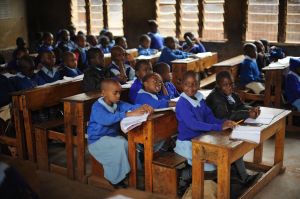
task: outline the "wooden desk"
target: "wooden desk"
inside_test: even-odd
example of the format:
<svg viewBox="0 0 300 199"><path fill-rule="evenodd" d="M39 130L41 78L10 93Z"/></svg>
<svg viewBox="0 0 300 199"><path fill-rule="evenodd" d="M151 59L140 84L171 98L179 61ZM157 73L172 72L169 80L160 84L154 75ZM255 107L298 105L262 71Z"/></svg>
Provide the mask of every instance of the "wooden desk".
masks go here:
<svg viewBox="0 0 300 199"><path fill-rule="evenodd" d="M31 113L33 111L40 110L44 108L53 106L59 104L62 98L82 92L82 79L77 81L72 81L60 84L53 85L44 87L40 87L24 91L16 92L12 94L13 98L13 112L18 143L18 150L21 151L22 156L24 155L23 144L23 140L18 140L25 137L28 156L28 160L34 161L36 160L35 147L35 141L33 131L33 125Z"/></svg>
<svg viewBox="0 0 300 199"><path fill-rule="evenodd" d="M254 149L255 153L254 154L253 163L246 164L253 169L255 169L266 172L261 179L259 179L257 183L251 186L240 198L252 198L254 195L283 170L284 141L286 122L286 116L291 112L285 110L268 108L262 107L262 111L264 111L275 114L278 114L269 125L264 125L261 134L261 144L275 134L275 148L274 165L266 165L262 164L262 144L257 145L249 142L232 140L229 138L231 133L230 131L216 132L211 132L198 137L192 140L193 154L192 179L192 189L193 199L203 198L204 184L204 162L206 161L217 165L218 186L217 199L225 198L230 198L230 171L231 163L244 156L248 152Z"/></svg>
<svg viewBox="0 0 300 199"><path fill-rule="evenodd" d="M69 178L73 179L77 176L79 181L86 182L86 164L85 149L86 145L85 138L87 123L89 121L91 110L93 104L101 95L99 91L92 91L94 92L83 93L72 96L62 99L64 106L64 128L66 139L67 164L67 174ZM74 157L74 152L73 148L75 144L77 147L77 174L75 176ZM128 97L129 89L122 89L121 99L128 102ZM73 136L72 129L75 128L78 136Z"/></svg>
<svg viewBox="0 0 300 199"><path fill-rule="evenodd" d="M147 56L139 56L135 58L137 62L138 61L141 60L145 60L149 61L152 65L153 66L157 63L159 58L161 54L161 52L156 53L155 55Z"/></svg>
<svg viewBox="0 0 300 199"><path fill-rule="evenodd" d="M212 52L212 55L207 57L194 59L195 58L189 58L181 60L176 60L172 61L172 83L176 86L177 90L181 91L181 83L183 76L183 74L187 71L192 70L198 73L211 68L218 60L218 56L216 52Z"/></svg>
<svg viewBox="0 0 300 199"><path fill-rule="evenodd" d="M239 75L238 73L239 69L239 65L241 64L244 59L244 55L239 55L230 59L228 59L224 61L214 64L213 67L216 73L218 73L222 71L227 71L233 76L234 80L237 80Z"/></svg>
<svg viewBox="0 0 300 199"><path fill-rule="evenodd" d="M144 144L144 158L145 180L145 190L151 193L153 189L152 178L152 171L153 149L153 145L159 141L168 138L173 135L177 133L177 122L174 111L165 111L167 112L155 113L150 116L147 121L140 126L128 132L128 146L129 160L131 171L129 175L129 186L136 188L137 184L137 165L136 148L136 144Z"/></svg>

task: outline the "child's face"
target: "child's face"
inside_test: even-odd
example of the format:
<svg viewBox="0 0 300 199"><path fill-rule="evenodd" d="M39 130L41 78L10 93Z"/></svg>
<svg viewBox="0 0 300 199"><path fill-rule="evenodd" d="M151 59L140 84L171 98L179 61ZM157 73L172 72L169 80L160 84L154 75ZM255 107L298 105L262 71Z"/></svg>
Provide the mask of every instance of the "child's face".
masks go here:
<svg viewBox="0 0 300 199"><path fill-rule="evenodd" d="M97 40L95 36L91 36L89 39L89 41L90 45L95 46L97 45Z"/></svg>
<svg viewBox="0 0 300 199"><path fill-rule="evenodd" d="M195 78L193 77L188 77L183 83L183 92L190 97L195 96L195 95L197 92L199 88L199 84Z"/></svg>
<svg viewBox="0 0 300 199"><path fill-rule="evenodd" d="M68 56L64 63L65 63L65 65L73 69L77 68L77 60L75 54L71 54L73 55Z"/></svg>
<svg viewBox="0 0 300 199"><path fill-rule="evenodd" d="M152 71L152 67L151 66L147 64L143 64L137 72L136 70L136 77L137 75L138 79L141 79L146 75Z"/></svg>
<svg viewBox="0 0 300 199"><path fill-rule="evenodd" d="M141 44L142 47L147 49L150 48L151 40L152 39L147 39L149 38L145 39L144 39Z"/></svg>
<svg viewBox="0 0 300 199"><path fill-rule="evenodd" d="M165 82L171 81L170 70L170 68L166 66L164 69L162 74L161 75L164 83Z"/></svg>
<svg viewBox="0 0 300 199"><path fill-rule="evenodd" d="M113 56L112 59L118 62L124 62L126 57L126 51L122 49L119 49L111 55Z"/></svg>
<svg viewBox="0 0 300 199"><path fill-rule="evenodd" d="M265 49L263 44L261 43L257 43L257 52L260 53L262 52L263 54L265 51Z"/></svg>
<svg viewBox="0 0 300 199"><path fill-rule="evenodd" d="M62 34L62 40L66 42L68 42L70 39L70 35L68 31L63 31Z"/></svg>
<svg viewBox="0 0 300 199"><path fill-rule="evenodd" d="M104 98L104 100L107 104L111 105L115 103L118 103L120 100L121 93L122 89L120 84L118 83L112 83L108 84L106 88L102 91L102 94Z"/></svg>
<svg viewBox="0 0 300 199"><path fill-rule="evenodd" d="M100 41L102 46L105 47L107 47L109 44L109 39L101 39L101 41Z"/></svg>
<svg viewBox="0 0 300 199"><path fill-rule="evenodd" d="M174 39L173 37L173 39L169 39L166 44L167 47L171 49L176 49L176 43Z"/></svg>
<svg viewBox="0 0 300 199"><path fill-rule="evenodd" d="M94 57L96 58L92 60L92 65L97 66L102 66L100 67L104 66L104 57L103 53L98 53L96 57Z"/></svg>
<svg viewBox="0 0 300 199"><path fill-rule="evenodd" d="M54 41L53 35L48 36L44 41L44 44L50 46L53 44L53 39Z"/></svg>
<svg viewBox="0 0 300 199"><path fill-rule="evenodd" d="M222 78L218 84L217 86L219 87L224 94L228 96L229 95L231 95L233 91L233 87L234 85L232 80L227 78Z"/></svg>
<svg viewBox="0 0 300 199"><path fill-rule="evenodd" d="M145 90L146 91L154 94L160 92L161 90L162 84L162 80L160 76L158 75L153 75L152 77L147 80L147 81L143 83Z"/></svg>
<svg viewBox="0 0 300 199"><path fill-rule="evenodd" d="M34 66L29 63L23 63L21 67L20 68L22 74L28 77L32 77L34 74Z"/></svg>
<svg viewBox="0 0 300 199"><path fill-rule="evenodd" d="M43 56L41 60L42 64L46 66L47 67L51 68L55 65L56 59L56 58L53 52L48 52L50 53L45 53Z"/></svg>
<svg viewBox="0 0 300 199"><path fill-rule="evenodd" d="M128 47L127 43L126 38L122 38L119 43L119 44L122 48L127 49Z"/></svg>
<svg viewBox="0 0 300 199"><path fill-rule="evenodd" d="M257 57L257 52L256 48L251 48L248 53L248 56L254 59L258 58Z"/></svg>
<svg viewBox="0 0 300 199"><path fill-rule="evenodd" d="M77 41L77 45L82 48L84 48L86 45L86 41L84 37L79 37Z"/></svg>

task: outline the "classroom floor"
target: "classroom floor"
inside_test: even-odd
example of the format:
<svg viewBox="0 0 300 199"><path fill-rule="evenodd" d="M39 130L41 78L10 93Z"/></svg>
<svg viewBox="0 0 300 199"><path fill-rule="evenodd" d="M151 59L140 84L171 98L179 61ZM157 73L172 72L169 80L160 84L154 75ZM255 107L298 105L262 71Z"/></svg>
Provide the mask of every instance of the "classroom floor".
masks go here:
<svg viewBox="0 0 300 199"><path fill-rule="evenodd" d="M0 156L1 161L7 162L16 167L34 189L40 195L41 199L50 199L54 198L59 199L66 199L70 198L75 199L97 199L106 197L112 192L91 186L74 181L68 180L66 177L36 170L34 164L28 161L15 160L4 156ZM279 199L283 198L286 199L300 199L300 133L287 133L285 141L285 149L284 164L286 167L286 172L283 174L278 176L260 192L258 193L254 199L264 199L268 198ZM272 139L264 144L264 157L263 161L271 163L273 159L274 139ZM245 160L251 160L252 156L252 152L245 156Z"/></svg>

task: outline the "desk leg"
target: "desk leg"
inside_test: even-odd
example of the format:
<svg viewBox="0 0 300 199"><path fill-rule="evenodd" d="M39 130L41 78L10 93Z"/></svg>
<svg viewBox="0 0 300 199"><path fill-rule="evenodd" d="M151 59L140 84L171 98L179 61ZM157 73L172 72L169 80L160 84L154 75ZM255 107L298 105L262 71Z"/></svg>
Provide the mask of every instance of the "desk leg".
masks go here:
<svg viewBox="0 0 300 199"><path fill-rule="evenodd" d="M217 172L218 185L217 192L217 198L220 199L229 199L230 197L230 171L231 165L229 161L229 156L228 151L220 149L218 153L219 153L218 157Z"/></svg>
<svg viewBox="0 0 300 199"><path fill-rule="evenodd" d="M74 178L74 163L73 144L73 137L72 133L71 112L71 103L69 102L64 102L64 128L66 139L66 146L67 164L67 174L69 178L73 180Z"/></svg>
<svg viewBox="0 0 300 199"><path fill-rule="evenodd" d="M281 126L280 130L276 133L275 138L275 149L274 164L281 163L281 167L282 167L284 154L284 147L285 129L286 125L285 122L285 118L284 118L282 119L281 120Z"/></svg>
<svg viewBox="0 0 300 199"><path fill-rule="evenodd" d="M81 103L79 104L78 104L76 108L77 126L77 167L78 177L79 181L84 182L85 182L85 178L84 178L86 173L85 162L86 164L85 157L85 126L84 121L86 121L84 117L84 111L83 104Z"/></svg>
<svg viewBox="0 0 300 199"><path fill-rule="evenodd" d="M199 145L193 144L192 149L193 153L192 157L193 161L192 170L192 197L193 199L197 199L204 198L204 162L201 160L204 158L199 155L204 153L200 152L201 147Z"/></svg>
<svg viewBox="0 0 300 199"><path fill-rule="evenodd" d="M254 150L253 158L253 162L258 164L259 163L263 162L262 161L263 151L263 143L260 143Z"/></svg>
<svg viewBox="0 0 300 199"><path fill-rule="evenodd" d="M134 143L133 137L129 132L128 137L128 152L129 162L131 170L129 174L129 186L135 188L136 188L137 182L137 160L136 147L136 143Z"/></svg>
<svg viewBox="0 0 300 199"><path fill-rule="evenodd" d="M144 159L145 177L145 191L152 192L153 190L152 181L153 177L152 170L153 150L153 146L152 141L146 141L144 145ZM153 138L149 138L147 139L151 139Z"/></svg>

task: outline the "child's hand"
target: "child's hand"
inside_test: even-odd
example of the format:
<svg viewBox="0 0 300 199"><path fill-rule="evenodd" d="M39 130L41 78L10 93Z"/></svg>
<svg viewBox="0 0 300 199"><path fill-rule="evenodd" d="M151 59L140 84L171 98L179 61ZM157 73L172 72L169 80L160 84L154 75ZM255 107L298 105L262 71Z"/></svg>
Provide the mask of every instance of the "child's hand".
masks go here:
<svg viewBox="0 0 300 199"><path fill-rule="evenodd" d="M162 84L161 90L162 88L163 95L168 96L169 95L167 90L164 84Z"/></svg>
<svg viewBox="0 0 300 199"><path fill-rule="evenodd" d="M139 116L144 114L145 112L146 114L146 111L140 107L141 108L138 108L130 112L127 112L126 115L127 117L134 116Z"/></svg>
<svg viewBox="0 0 300 199"><path fill-rule="evenodd" d="M172 101L169 101L169 105L168 103L169 107L175 107L176 106L176 102Z"/></svg>
<svg viewBox="0 0 300 199"><path fill-rule="evenodd" d="M258 117L260 115L261 111L259 107L254 107L249 110L255 113L255 118L254 119Z"/></svg>
<svg viewBox="0 0 300 199"><path fill-rule="evenodd" d="M249 110L249 118L256 119L257 118L257 114L256 111L252 110Z"/></svg>
<svg viewBox="0 0 300 199"><path fill-rule="evenodd" d="M139 108L142 108L145 112L150 114L154 112L154 109L150 106L146 104L143 105Z"/></svg>
<svg viewBox="0 0 300 199"><path fill-rule="evenodd" d="M229 129L233 129L237 124L233 121L229 120L227 120L223 123L222 128L224 130Z"/></svg>

